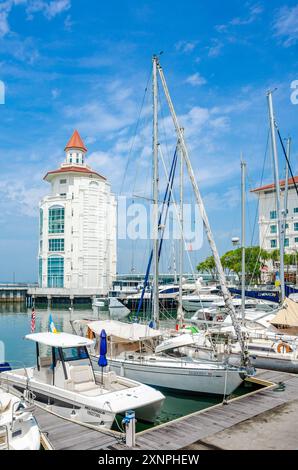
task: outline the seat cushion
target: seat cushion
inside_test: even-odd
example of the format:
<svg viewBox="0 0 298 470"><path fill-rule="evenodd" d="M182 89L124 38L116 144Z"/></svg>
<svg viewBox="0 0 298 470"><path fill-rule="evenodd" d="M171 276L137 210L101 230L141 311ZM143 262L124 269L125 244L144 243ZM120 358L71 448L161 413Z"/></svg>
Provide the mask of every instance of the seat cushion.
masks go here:
<svg viewBox="0 0 298 470"><path fill-rule="evenodd" d="M8 394L4 392L2 393L0 393L0 412L4 412L9 406L11 402L11 395Z"/></svg>

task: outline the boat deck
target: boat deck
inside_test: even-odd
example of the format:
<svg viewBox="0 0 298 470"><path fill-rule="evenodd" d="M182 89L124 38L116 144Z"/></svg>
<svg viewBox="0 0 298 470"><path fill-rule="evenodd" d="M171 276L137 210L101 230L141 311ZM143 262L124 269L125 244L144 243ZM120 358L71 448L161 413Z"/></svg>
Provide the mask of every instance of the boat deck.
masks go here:
<svg viewBox="0 0 298 470"><path fill-rule="evenodd" d="M184 448L212 448L212 436L217 436L220 432L231 429L237 425L253 420L271 410L271 417L286 404L291 404L298 408L298 375L280 372L260 370L255 378L251 379L267 387L233 399L226 404L219 404L207 409L202 410L176 420L136 434L136 450L176 450ZM123 450L127 448L124 442L123 434L117 432L105 430L99 430L67 420L38 407L35 414L42 433L44 447L50 449L84 449ZM292 432L297 436L297 429L286 425L291 416L285 411L283 415L288 434ZM285 387L276 388L279 382L283 383ZM197 447L190 447L195 443L202 443ZM270 434L266 436L270 442ZM252 434L251 439L255 439Z"/></svg>

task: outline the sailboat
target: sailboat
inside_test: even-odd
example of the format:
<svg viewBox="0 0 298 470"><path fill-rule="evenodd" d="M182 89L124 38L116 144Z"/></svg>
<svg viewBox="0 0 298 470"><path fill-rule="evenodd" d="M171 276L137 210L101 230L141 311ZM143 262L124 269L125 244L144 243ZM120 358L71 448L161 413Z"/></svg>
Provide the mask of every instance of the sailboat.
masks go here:
<svg viewBox="0 0 298 470"><path fill-rule="evenodd" d="M153 219L153 247L151 259L153 266L153 286L152 290L153 302L153 324L156 329L136 323L132 324L111 321L97 322L88 322L88 337L91 333L97 341L102 328L106 331L109 346L108 357L110 370L114 370L121 376L132 378L138 377L140 381L155 386L196 393L202 393L224 395L232 393L241 383L248 374L254 374L254 369L250 367L248 356L237 318L234 306L225 280L225 276L211 230L208 219L190 161L182 130L177 118L170 96L163 71L157 56L153 56L153 198L154 202ZM159 329L159 285L158 287L160 243L159 237L160 217L158 210L158 127L157 104L157 74L159 75L176 131L179 149L188 172L205 227L207 236L215 261L219 276L221 291L227 310L231 317L241 349L241 365L236 367L230 365L226 362L197 360L184 353L183 349L189 345L189 335L182 335L177 339L172 339L164 344L164 334ZM91 352L91 357L96 368L98 355L95 351ZM142 296L144 295L149 273L147 269ZM181 289L178 303L181 308ZM183 316L178 320L183 323Z"/></svg>
<svg viewBox="0 0 298 470"><path fill-rule="evenodd" d="M251 362L255 367L281 371L298 373L298 304L285 296L284 267L284 238L285 216L287 210L285 197L285 208L281 211L277 151L275 130L276 126L273 109L272 92L267 93L269 114L276 192L276 200L278 217L279 233L281 295L281 306L274 311L262 312L257 309L249 312L243 308L241 318L241 329L246 340ZM229 347L223 355L227 354L229 362L234 365L240 363L241 351L230 319L228 316L222 323L211 328L209 332L210 337L225 337L226 342L230 341ZM198 345L196 357L206 357L206 348ZM245 301L245 285L242 281L242 302ZM209 358L214 356L214 347L209 347ZM216 357L221 357L221 353L217 350ZM242 204L242 221L244 216L244 208ZM245 273L245 261L242 272ZM245 196L242 195L242 202Z"/></svg>

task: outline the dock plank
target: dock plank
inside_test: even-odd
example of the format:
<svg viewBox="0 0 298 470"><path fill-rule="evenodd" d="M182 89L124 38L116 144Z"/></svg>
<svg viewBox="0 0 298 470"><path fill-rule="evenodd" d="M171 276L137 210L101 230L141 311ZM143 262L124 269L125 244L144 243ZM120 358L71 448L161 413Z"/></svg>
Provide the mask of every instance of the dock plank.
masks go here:
<svg viewBox="0 0 298 470"><path fill-rule="evenodd" d="M221 404L155 427L137 434L135 449L148 450L154 449L173 450L185 448L196 442L201 442L220 432L259 416L267 412L297 399L298 393L298 375L273 371L258 371L257 377L265 381L276 383L281 382L285 383L285 389L281 391L276 391L272 388L266 388L228 401L227 405ZM38 407L34 413L40 428L53 448L59 450L70 450L74 449L81 450L98 450L102 449L111 450L122 450L127 448L120 433L114 433L108 430L94 429L77 422L70 421Z"/></svg>

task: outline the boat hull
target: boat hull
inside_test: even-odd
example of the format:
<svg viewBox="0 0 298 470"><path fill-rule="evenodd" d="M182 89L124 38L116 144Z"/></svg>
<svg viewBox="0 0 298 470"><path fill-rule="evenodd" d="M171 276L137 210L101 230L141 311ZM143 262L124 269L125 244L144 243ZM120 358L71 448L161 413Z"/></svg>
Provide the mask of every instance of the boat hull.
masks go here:
<svg viewBox="0 0 298 470"><path fill-rule="evenodd" d="M292 359L294 360L284 358L250 355L251 363L255 368L265 369L284 372L293 373L298 374L298 359ZM241 359L239 354L232 353L229 358L229 362L231 365L238 366L240 363Z"/></svg>
<svg viewBox="0 0 298 470"><path fill-rule="evenodd" d="M132 362L109 359L109 369L114 371L118 375L150 385L161 388L176 390L184 392L213 395L229 395L242 383L244 376L238 370L230 369L213 370L211 371L197 368L193 369L181 366L176 367L164 365L156 365L134 361ZM97 359L94 355L92 358L94 368L97 368Z"/></svg>

